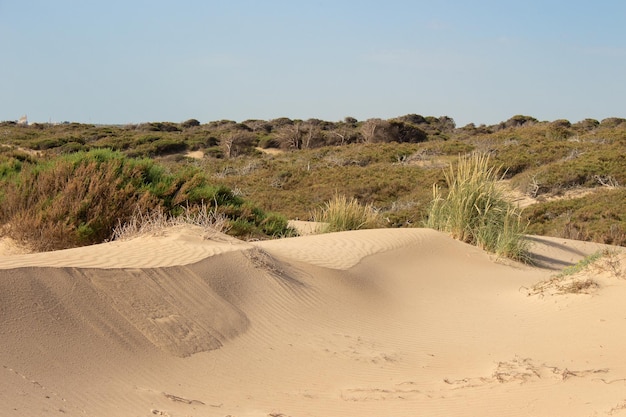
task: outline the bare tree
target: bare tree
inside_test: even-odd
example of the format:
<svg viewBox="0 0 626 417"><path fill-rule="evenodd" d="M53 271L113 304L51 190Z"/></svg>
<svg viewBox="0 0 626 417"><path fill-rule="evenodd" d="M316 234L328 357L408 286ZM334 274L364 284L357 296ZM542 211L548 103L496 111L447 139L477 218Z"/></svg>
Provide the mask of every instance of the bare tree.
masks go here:
<svg viewBox="0 0 626 417"><path fill-rule="evenodd" d="M389 130L389 122L378 118L373 118L365 121L361 127L361 132L363 139L364 143L371 143L375 142L386 141L387 130Z"/></svg>
<svg viewBox="0 0 626 417"><path fill-rule="evenodd" d="M286 124L280 127L277 133L277 136L280 142L281 147L286 148L297 149L301 149L303 144L304 131L301 123L294 123L292 124Z"/></svg>
<svg viewBox="0 0 626 417"><path fill-rule="evenodd" d="M302 147L306 149L316 146L319 146L321 129L320 125L317 123L315 123L315 119L312 119L313 121L310 120L305 123L305 129L303 133L303 140Z"/></svg>
<svg viewBox="0 0 626 417"><path fill-rule="evenodd" d="M330 132L330 134L331 134L338 137L339 139L339 144L340 146L344 145L347 141L349 133L343 130L337 129Z"/></svg>
<svg viewBox="0 0 626 417"><path fill-rule="evenodd" d="M234 132L230 132L221 138L221 144L224 149L224 153L225 157L229 158L246 153L256 144L256 136L250 132L240 131L236 131Z"/></svg>
<svg viewBox="0 0 626 417"><path fill-rule="evenodd" d="M358 136L359 138L358 130L353 126L349 124L343 123L338 123L333 130L329 130L328 134L334 136L339 139L329 140L329 144L339 145L341 146L347 144L347 143L358 142Z"/></svg>

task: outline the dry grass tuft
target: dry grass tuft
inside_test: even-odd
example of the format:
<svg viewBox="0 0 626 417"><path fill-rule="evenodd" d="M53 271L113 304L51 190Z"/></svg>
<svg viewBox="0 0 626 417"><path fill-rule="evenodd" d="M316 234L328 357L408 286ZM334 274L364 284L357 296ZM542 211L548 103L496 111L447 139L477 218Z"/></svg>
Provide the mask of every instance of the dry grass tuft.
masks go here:
<svg viewBox="0 0 626 417"><path fill-rule="evenodd" d="M585 293L594 289L599 288L599 284L592 279L588 278L583 280L575 280L568 284L561 287L561 291L564 293L574 293L572 294Z"/></svg>
<svg viewBox="0 0 626 417"><path fill-rule="evenodd" d="M580 276L565 276L557 275L547 280L537 283L528 290L528 296L539 295L539 296L552 295L579 294L590 294L600 288L600 284L594 279Z"/></svg>
<svg viewBox="0 0 626 417"><path fill-rule="evenodd" d="M333 199L325 203L324 207L314 212L312 216L315 222L323 223L322 233L375 228L382 224L381 216L371 204L363 205L354 198L349 199L342 195L336 195Z"/></svg>
<svg viewBox="0 0 626 417"><path fill-rule="evenodd" d="M598 280L608 276L622 279L626 278L626 272L622 264L622 260L626 257L626 254L615 249L605 249L596 252L582 259L575 264L565 268L558 274L547 280L537 283L528 291L528 295L542 295L549 294L553 295L566 294L589 294L600 288L600 284Z"/></svg>
<svg viewBox="0 0 626 417"><path fill-rule="evenodd" d="M177 216L172 216L165 213L163 209L158 208L147 213L137 209L131 218L125 222L118 221L118 225L113 230L111 240L128 240L142 235L153 234L158 234L168 228L181 225L192 225L202 227L207 234L222 233L226 233L230 227L228 218L214 209L210 209L203 204L199 207L192 208L188 207L184 209L183 213Z"/></svg>

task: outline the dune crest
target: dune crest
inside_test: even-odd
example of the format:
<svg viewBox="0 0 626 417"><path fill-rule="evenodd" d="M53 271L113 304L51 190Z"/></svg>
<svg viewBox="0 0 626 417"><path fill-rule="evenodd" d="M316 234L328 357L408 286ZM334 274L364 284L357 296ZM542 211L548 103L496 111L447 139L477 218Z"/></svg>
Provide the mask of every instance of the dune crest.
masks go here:
<svg viewBox="0 0 626 417"><path fill-rule="evenodd" d="M9 269L29 266L36 267L66 267L112 269L125 268L155 268L189 264L222 253L250 248L249 244L219 232L209 232L198 226L185 225L164 229L157 233L144 235L127 240L109 242L101 244L57 251L40 253L22 254L7 256L0 256L0 269Z"/></svg>

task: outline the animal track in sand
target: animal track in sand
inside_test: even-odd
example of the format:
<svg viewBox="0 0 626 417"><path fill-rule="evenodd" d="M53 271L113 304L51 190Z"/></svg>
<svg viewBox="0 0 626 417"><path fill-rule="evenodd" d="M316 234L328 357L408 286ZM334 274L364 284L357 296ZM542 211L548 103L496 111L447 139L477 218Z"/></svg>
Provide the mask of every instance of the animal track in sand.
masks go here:
<svg viewBox="0 0 626 417"><path fill-rule="evenodd" d="M613 415L625 413L626 415L626 400L623 400L614 406L609 410L604 413L607 415Z"/></svg>
<svg viewBox="0 0 626 417"><path fill-rule="evenodd" d="M178 402L191 405L197 404L195 405L205 405L205 403L201 401L198 400L188 399L178 396L171 394L165 393L164 391L163 395L167 398L175 402Z"/></svg>
<svg viewBox="0 0 626 417"><path fill-rule="evenodd" d="M563 381L573 378L582 378L594 375L609 373L608 369L571 370L537 363L530 358L516 357L508 361L498 362L492 374L487 377L474 377L451 380L447 378L443 380L448 388L444 386L442 390L423 390L417 389L417 384L410 381L387 387L363 387L349 388L341 390L341 398L345 401L372 401L395 400L411 400L438 397L448 390L455 390L469 388L478 388L483 386L516 383L520 384L547 379ZM624 404L620 403L612 410L616 413L626 408L626 400Z"/></svg>
<svg viewBox="0 0 626 417"><path fill-rule="evenodd" d="M86 414L85 410L78 407L74 404L69 403L61 394L51 389L38 381L27 376L21 372L14 369L6 365L2 365L3 368L19 381L20 380L24 381L27 385L20 385L16 381L16 386L20 386L26 388L20 392L21 395L30 396L43 396L49 404L50 409L55 408L60 413L75 412L82 415ZM29 386L35 389L32 391L25 387Z"/></svg>
<svg viewBox="0 0 626 417"><path fill-rule="evenodd" d="M355 361L376 364L396 363L401 361L401 356L397 353L385 352L383 346L375 342L359 336L353 336L345 334L332 334L336 337L333 341L324 339L322 346L326 346L325 351L333 356L338 355L350 358Z"/></svg>
<svg viewBox="0 0 626 417"><path fill-rule="evenodd" d="M394 387L395 388L354 388L342 390L341 397L344 401L373 401L396 400L412 400L420 398L430 398L430 395L416 389L402 389Z"/></svg>
<svg viewBox="0 0 626 417"><path fill-rule="evenodd" d="M584 377L601 373L608 373L608 369L571 370L554 366L549 366L545 364L537 364L530 358L524 358L516 357L509 361L499 362L491 376L487 377L481 377L465 378L456 380L444 379L444 382L456 389L476 387L491 384L498 384L516 382L522 384L527 382L550 378L563 381L575 377Z"/></svg>

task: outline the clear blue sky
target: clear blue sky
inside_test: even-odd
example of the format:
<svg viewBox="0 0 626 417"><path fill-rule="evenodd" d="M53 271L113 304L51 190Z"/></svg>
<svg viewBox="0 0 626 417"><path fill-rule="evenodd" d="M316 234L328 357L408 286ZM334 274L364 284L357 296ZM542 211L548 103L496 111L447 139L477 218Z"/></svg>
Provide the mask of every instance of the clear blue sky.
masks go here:
<svg viewBox="0 0 626 417"><path fill-rule="evenodd" d="M413 113L429 116L449 115L461 126L471 122L493 124L520 113L543 120L626 117L626 0L435 1L261 0L255 1L233 0L143 0L0 0L0 120L16 120L25 113L31 122L137 123L151 121L179 122L194 117L203 123L221 119L316 118L338 122L348 115L363 120L373 117L388 118Z"/></svg>

